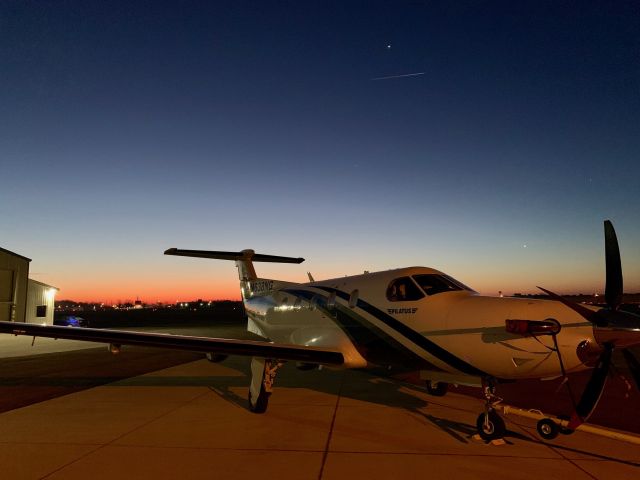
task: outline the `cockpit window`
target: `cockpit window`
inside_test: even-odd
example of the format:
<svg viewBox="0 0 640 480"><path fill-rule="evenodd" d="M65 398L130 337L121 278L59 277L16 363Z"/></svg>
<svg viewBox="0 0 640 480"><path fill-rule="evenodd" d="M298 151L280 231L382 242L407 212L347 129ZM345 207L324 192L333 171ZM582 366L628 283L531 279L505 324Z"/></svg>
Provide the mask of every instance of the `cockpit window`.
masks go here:
<svg viewBox="0 0 640 480"><path fill-rule="evenodd" d="M438 274L422 274L420 275L414 275L413 278L427 295L432 295L440 293L452 291L469 290L469 288L450 277Z"/></svg>
<svg viewBox="0 0 640 480"><path fill-rule="evenodd" d="M411 279L410 277L402 277L392 281L388 286L386 294L388 300L393 302L408 301L413 301L418 300L424 297L424 295Z"/></svg>

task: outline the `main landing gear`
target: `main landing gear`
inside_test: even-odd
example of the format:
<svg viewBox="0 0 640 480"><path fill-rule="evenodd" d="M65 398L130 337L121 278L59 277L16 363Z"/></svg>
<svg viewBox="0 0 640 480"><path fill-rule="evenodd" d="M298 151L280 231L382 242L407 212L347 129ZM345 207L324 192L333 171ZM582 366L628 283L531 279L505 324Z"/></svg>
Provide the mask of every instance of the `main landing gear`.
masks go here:
<svg viewBox="0 0 640 480"><path fill-rule="evenodd" d="M506 427L504 421L495 410L495 406L503 400L495 395L495 384L493 380L484 378L482 387L485 398L485 411L478 416L476 423L478 433L483 440L490 441L502 438L506 431Z"/></svg>
<svg viewBox="0 0 640 480"><path fill-rule="evenodd" d="M249 406L249 410L255 413L263 413L267 410L269 398L272 392L272 387L276 376L277 370L284 364L276 360L259 358L253 357L251 363L251 382L248 395Z"/></svg>
<svg viewBox="0 0 640 480"><path fill-rule="evenodd" d="M446 394L448 390L449 384L444 382L439 382L431 380L427 380L426 385L427 393L433 396L441 397Z"/></svg>
<svg viewBox="0 0 640 480"><path fill-rule="evenodd" d="M213 363L218 363L224 361L229 356L227 355L214 353L212 352L207 352L205 355L207 360Z"/></svg>

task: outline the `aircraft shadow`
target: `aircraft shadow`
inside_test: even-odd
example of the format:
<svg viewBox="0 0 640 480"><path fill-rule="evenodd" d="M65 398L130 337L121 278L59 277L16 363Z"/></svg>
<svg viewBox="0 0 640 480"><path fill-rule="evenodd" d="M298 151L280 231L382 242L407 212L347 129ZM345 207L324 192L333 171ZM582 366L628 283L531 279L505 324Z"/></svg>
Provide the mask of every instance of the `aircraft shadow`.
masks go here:
<svg viewBox="0 0 640 480"><path fill-rule="evenodd" d="M334 371L326 370L298 371L292 363L283 366L276 379L275 385L276 393L278 388L304 388L314 391L336 395L366 402L412 410L416 410L427 407L429 402L401 390L405 385L375 376L363 371ZM205 376L160 376L148 375L123 379L110 384L110 386L207 386L227 400L234 401L243 407L247 407L247 398L236 394L230 389L248 388L250 380L250 359L230 357L220 364L243 375Z"/></svg>

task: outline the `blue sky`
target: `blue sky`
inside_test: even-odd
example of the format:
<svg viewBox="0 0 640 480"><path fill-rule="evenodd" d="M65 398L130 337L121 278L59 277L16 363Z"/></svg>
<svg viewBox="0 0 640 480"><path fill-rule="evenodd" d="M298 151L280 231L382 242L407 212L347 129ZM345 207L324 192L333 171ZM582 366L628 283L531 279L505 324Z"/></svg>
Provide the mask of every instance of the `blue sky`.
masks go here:
<svg viewBox="0 0 640 480"><path fill-rule="evenodd" d="M33 258L31 277L61 287L61 297L102 300L237 296L234 267L220 263L162 257L165 247L242 250L307 257L305 266L258 266L263 275L303 281L309 268L319 278L411 265L435 266L485 293L535 291L535 284L566 292L603 290L603 219L613 220L620 240L627 291L640 291L640 186L640 36L640 8L636 2L330 2L39 2L5 1L0 7L0 156L4 182L0 192L1 246ZM380 80L374 78L422 72L419 76Z"/></svg>

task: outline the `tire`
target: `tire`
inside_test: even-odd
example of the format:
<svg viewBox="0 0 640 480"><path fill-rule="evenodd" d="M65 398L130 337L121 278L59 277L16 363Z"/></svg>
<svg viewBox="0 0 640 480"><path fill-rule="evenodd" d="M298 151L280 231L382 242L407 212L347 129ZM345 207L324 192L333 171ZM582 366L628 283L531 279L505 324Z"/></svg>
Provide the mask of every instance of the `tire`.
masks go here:
<svg viewBox="0 0 640 480"><path fill-rule="evenodd" d="M438 382L427 380L426 385L427 393L432 396L441 397L447 393L449 384L444 382Z"/></svg>
<svg viewBox="0 0 640 480"><path fill-rule="evenodd" d="M213 363L218 363L224 361L228 356L228 355L212 353L213 352L209 352L205 354L207 360Z"/></svg>
<svg viewBox="0 0 640 480"><path fill-rule="evenodd" d="M547 440L551 440L557 437L559 432L559 428L557 424L552 420L548 418L543 418L537 423L536 428L539 434L543 439Z"/></svg>
<svg viewBox="0 0 640 480"><path fill-rule="evenodd" d="M254 413L258 414L265 413L267 409L270 393L264 391L264 387L262 387L258 396L255 402L252 397L251 390L249 390L248 395L249 410Z"/></svg>
<svg viewBox="0 0 640 480"><path fill-rule="evenodd" d="M504 420L493 410L491 410L487 413L481 413L477 419L476 425L478 433L483 440L489 441L503 437L506 431ZM485 423L485 417L488 417L487 421Z"/></svg>

